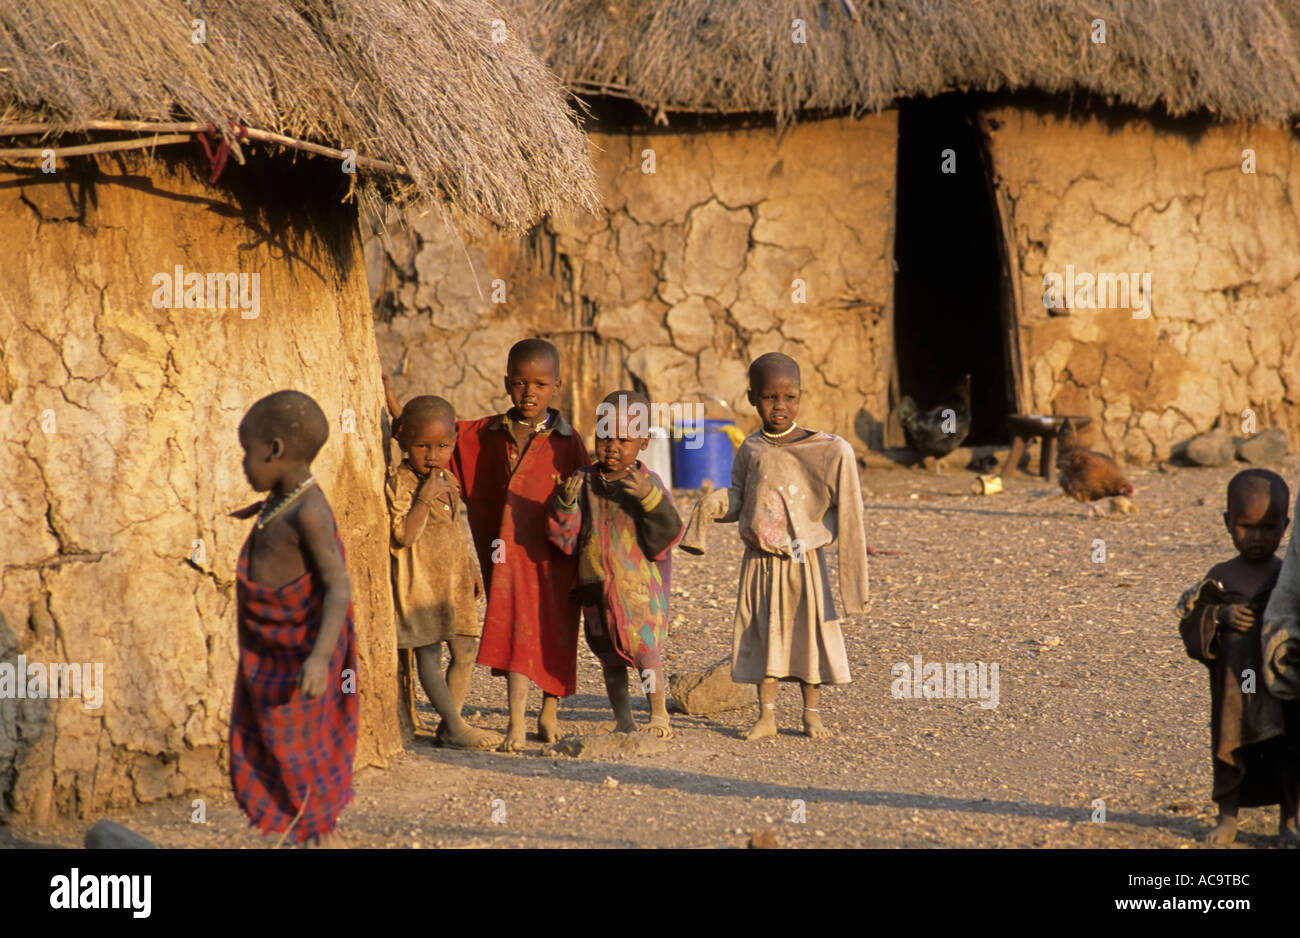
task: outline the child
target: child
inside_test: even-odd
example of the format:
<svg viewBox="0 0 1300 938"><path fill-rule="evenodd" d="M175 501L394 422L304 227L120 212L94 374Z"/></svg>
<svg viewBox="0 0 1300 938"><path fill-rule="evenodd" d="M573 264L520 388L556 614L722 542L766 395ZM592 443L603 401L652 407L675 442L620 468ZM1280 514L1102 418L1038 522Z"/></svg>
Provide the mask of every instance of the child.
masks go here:
<svg viewBox="0 0 1300 938"><path fill-rule="evenodd" d="M553 344L540 339L525 339L510 348L504 385L513 405L506 413L457 423L458 435L452 465L461 487L489 601L477 661L506 676L510 717L501 751L517 751L526 743L525 718L529 681L541 687L544 696L537 732L545 743L558 740L557 698L574 693L576 682L577 631L578 609L571 594L576 583L576 559L554 549L546 537L546 504L560 482L589 462L580 436L549 403L561 386L559 355Z"/></svg>
<svg viewBox="0 0 1300 938"><path fill-rule="evenodd" d="M776 735L775 703L778 680L799 680L804 696L803 730L808 737L825 738L832 735L819 716L819 685L849 683L849 668L829 581L823 548L838 540L840 594L846 613L862 612L868 596L867 554L857 461L848 442L832 434L800 428L795 421L801 396L799 367L791 357L773 352L757 358L749 367L748 399L762 417L762 432L748 436L735 454L730 489L715 491L698 502L681 545L687 552L703 554L706 530L711 521L738 522L745 547L734 626L732 680L758 685L759 719L744 738L752 740Z"/></svg>
<svg viewBox="0 0 1300 938"><path fill-rule="evenodd" d="M671 737L662 667L662 647L666 632L670 550L682 538L683 524L661 479L636 458L648 446L649 400L634 391L621 390L608 395L598 408L595 449L596 463L572 474L550 500L546 535L562 552L578 555L578 590L589 647L601 662L607 691L616 719L615 732L635 732L637 727L630 709L627 665L634 665L652 706L648 732L663 739Z"/></svg>
<svg viewBox="0 0 1300 938"><path fill-rule="evenodd" d="M344 692L345 670L355 676L356 664L350 581L332 510L309 468L328 436L328 421L315 401L298 391L279 391L256 402L238 426L245 475L254 491L271 493L269 498L233 514L241 519L257 514L257 522L240 552L236 582L239 658L231 722L231 772L236 799L262 833L293 830L296 840L331 846L338 815L353 797L352 766L359 724L356 692Z"/></svg>
<svg viewBox="0 0 1300 938"><path fill-rule="evenodd" d="M414 649L417 672L424 690L442 719L437 735L442 744L465 749L485 749L500 745L501 735L470 726L460 717L480 632L475 602L482 588L459 514L460 502L454 480L447 471L456 441L456 419L450 403L436 396L416 396L402 410L396 436L405 458L388 477L386 492L391 518L394 589L398 614L398 647ZM445 680L441 671L443 641L450 646L451 661Z"/></svg>
<svg viewBox="0 0 1300 938"><path fill-rule="evenodd" d="M1298 791L1294 766L1287 766L1285 729L1281 704L1264 689L1259 623L1279 575L1281 563L1275 554L1288 523L1289 488L1277 473L1254 468L1236 474L1229 483L1224 521L1239 555L1212 567L1204 579L1179 599L1180 632L1189 656L1207 666L1210 676L1213 797L1219 808L1217 824L1204 838L1214 846L1228 846L1236 838L1238 807L1280 804L1279 837L1295 835Z"/></svg>

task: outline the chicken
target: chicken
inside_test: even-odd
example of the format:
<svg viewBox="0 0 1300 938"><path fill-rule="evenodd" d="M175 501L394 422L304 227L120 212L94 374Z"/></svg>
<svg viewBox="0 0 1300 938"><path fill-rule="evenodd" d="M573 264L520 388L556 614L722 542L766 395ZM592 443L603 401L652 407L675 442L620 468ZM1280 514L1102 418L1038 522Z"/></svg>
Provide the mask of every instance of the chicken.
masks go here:
<svg viewBox="0 0 1300 938"><path fill-rule="evenodd" d="M1084 449L1079 445L1077 432L1068 418L1062 425L1058 434L1059 449L1056 460L1060 486L1067 495L1087 504L1093 514L1101 514L1093 503L1108 497L1124 497L1122 513L1129 513L1132 504L1126 500L1136 494L1136 489L1129 482L1116 462L1106 455Z"/></svg>
<svg viewBox="0 0 1300 938"><path fill-rule="evenodd" d="M908 446L924 456L939 459L949 454L963 442L969 433L971 424L970 387L970 375L966 374L951 394L950 399L922 412L910 396L904 395L899 402L898 415Z"/></svg>

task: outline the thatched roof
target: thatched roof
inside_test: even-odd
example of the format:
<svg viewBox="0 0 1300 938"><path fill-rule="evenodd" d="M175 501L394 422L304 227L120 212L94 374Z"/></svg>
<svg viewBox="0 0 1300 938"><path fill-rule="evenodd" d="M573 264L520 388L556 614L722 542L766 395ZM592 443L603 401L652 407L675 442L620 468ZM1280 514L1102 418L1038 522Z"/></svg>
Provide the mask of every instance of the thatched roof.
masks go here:
<svg viewBox="0 0 1300 938"><path fill-rule="evenodd" d="M1295 0L805 0L503 0L524 23L534 48L573 91L629 97L651 109L736 112L773 112L784 122L802 110L878 111L902 98L931 95L955 88L989 91L1034 88L1051 93L1083 91L1111 101L1183 115L1204 109L1221 118L1281 123L1300 114L1300 14ZM1106 45L1090 41L1091 22L1106 20ZM792 42L794 19L805 21L806 43Z"/></svg>
<svg viewBox="0 0 1300 938"><path fill-rule="evenodd" d="M571 204L596 205L595 172L560 85L513 30L496 43L491 22L502 14L477 0L0 0L0 119L5 123L48 120L65 129L104 119L163 121L187 119L225 126L231 121L403 166L407 177L359 172L364 195L449 201L456 208L510 227L524 227L545 213ZM191 41L195 19L205 22L206 42Z"/></svg>

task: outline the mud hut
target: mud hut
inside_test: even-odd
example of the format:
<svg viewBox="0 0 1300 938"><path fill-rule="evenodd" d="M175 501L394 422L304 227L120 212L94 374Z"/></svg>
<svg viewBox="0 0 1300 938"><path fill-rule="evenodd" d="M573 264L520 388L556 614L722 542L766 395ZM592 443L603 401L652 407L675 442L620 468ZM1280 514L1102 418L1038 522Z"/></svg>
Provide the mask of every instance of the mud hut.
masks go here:
<svg viewBox="0 0 1300 938"><path fill-rule="evenodd" d="M236 424L251 402L277 388L294 387L315 396L332 420L331 436L314 467L337 515L353 581L363 725L356 766L381 765L397 747L395 653L385 529L380 373L356 207L412 203L518 230L573 203L592 204L594 174L560 87L523 43L493 30L499 13L475 0L184 3L177 0L73 1L57 4L0 3L0 225L11 248L0 255L0 518L0 812L36 821L189 792L225 790L226 733L235 660L233 569L248 525L226 515L254 498L241 473Z"/></svg>
<svg viewBox="0 0 1300 938"><path fill-rule="evenodd" d="M451 390L478 411L498 403L500 346L524 329L556 335L567 352L579 421L604 390L637 378L666 400L703 388L741 408L744 361L764 351L783 349L805 363L807 421L848 436L860 448L902 441L893 415L902 394L936 404L964 372L973 373L973 443L1002 442L1007 412L1078 413L1093 417L1094 443L1134 461L1164 459L1175 444L1221 418L1300 431L1300 318L1294 315L1300 264L1295 117L1300 111L1300 27L1293 3L1108 0L1083 7L1060 0L1009 0L993 3L898 0L631 3L620 0L513 0L507 18L591 111L587 125L606 210L597 218L546 222L522 242L470 238L464 256L448 249L443 231L422 231L371 257L381 356L404 390Z"/></svg>

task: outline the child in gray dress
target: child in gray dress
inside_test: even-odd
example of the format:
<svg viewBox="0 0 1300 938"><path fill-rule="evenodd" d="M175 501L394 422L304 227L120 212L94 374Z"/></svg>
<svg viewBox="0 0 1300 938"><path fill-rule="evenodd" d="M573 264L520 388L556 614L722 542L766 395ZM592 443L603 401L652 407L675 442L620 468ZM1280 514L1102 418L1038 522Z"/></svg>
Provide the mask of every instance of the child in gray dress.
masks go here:
<svg viewBox="0 0 1300 938"><path fill-rule="evenodd" d="M730 488L713 492L697 504L680 547L689 553L703 553L708 524L737 522L745 547L733 634L732 680L758 685L759 719L744 738L755 739L776 735L775 703L778 680L799 681L803 695L803 730L808 737L825 738L832 735L819 716L819 685L848 683L851 677L823 550L832 543L838 543L840 594L845 613L863 612L868 596L867 549L856 457L847 441L833 434L801 428L795 422L801 395L799 365L789 356L773 353L758 357L749 368L748 398L763 419L762 430L746 438L735 455Z"/></svg>

